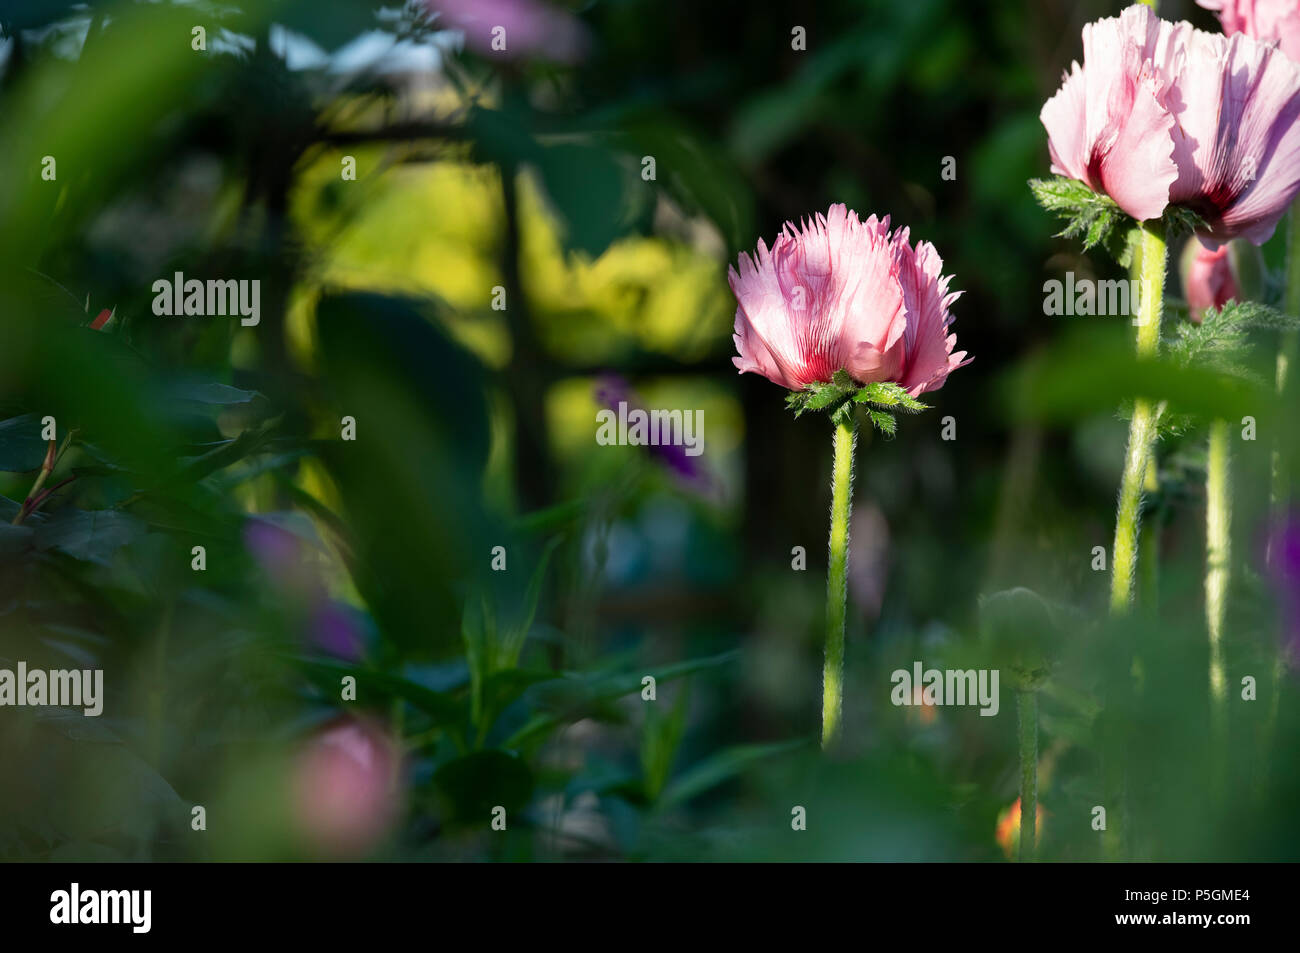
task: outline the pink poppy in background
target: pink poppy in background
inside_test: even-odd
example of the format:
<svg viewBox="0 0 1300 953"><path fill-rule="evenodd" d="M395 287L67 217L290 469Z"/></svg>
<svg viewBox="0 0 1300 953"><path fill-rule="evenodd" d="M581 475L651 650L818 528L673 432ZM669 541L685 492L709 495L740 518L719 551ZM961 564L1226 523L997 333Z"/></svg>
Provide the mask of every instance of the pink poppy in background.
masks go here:
<svg viewBox="0 0 1300 953"><path fill-rule="evenodd" d="M1225 244L1216 249L1209 249L1195 241L1190 241L1185 257L1183 278L1185 295L1189 308L1191 320L1199 324L1205 310L1220 308L1229 301L1239 298L1240 291L1234 271L1230 245Z"/></svg>
<svg viewBox="0 0 1300 953"><path fill-rule="evenodd" d="M1276 45L1290 58L1300 61L1300 0L1198 0L1199 6L1217 12L1225 34L1230 35L1242 33L1257 40Z"/></svg>
<svg viewBox="0 0 1300 953"><path fill-rule="evenodd" d="M429 7L439 15L437 25L464 31L466 45L480 54L510 58L529 56L560 63L575 63L585 56L589 43L588 32L582 22L570 13L538 0L427 0Z"/></svg>
<svg viewBox="0 0 1300 953"><path fill-rule="evenodd" d="M1074 63L1060 91L1045 104L1040 117L1048 133L1053 171L1080 181L1115 200L1124 211L1140 221L1158 218L1169 204L1181 204L1202 215L1208 228L1197 236L1210 248L1238 236L1260 245L1268 239L1300 188L1300 66L1269 46L1241 34L1228 38L1159 19L1146 6L1134 5L1117 17L1091 23L1083 29L1084 65Z"/></svg>
<svg viewBox="0 0 1300 953"><path fill-rule="evenodd" d="M829 381L835 372L844 368L858 383L897 382L914 396L940 388L950 372L968 362L965 352L953 353L957 335L948 333L949 307L961 294L947 292L950 277L941 275L942 261L932 245L921 241L913 250L907 228L889 232L889 218L861 220L841 203L798 228L789 222L770 250L760 239L755 255L741 254L738 268L729 268L729 283L738 301L733 338L739 355L732 360L741 373L755 372L792 391L818 381Z"/></svg>
<svg viewBox="0 0 1300 953"><path fill-rule="evenodd" d="M397 748L385 731L375 725L348 717L332 724L307 742L294 763L291 793L293 811L299 831L316 852L334 856L358 856L374 848L395 822L400 804L398 783L399 759Z"/></svg>

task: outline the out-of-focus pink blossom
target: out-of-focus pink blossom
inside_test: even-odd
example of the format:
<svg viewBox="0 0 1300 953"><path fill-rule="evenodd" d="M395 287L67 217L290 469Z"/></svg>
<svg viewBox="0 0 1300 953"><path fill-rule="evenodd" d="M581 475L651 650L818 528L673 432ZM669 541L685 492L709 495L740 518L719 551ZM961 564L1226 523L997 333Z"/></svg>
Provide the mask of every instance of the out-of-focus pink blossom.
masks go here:
<svg viewBox="0 0 1300 953"><path fill-rule="evenodd" d="M560 63L574 63L584 58L589 45L589 34L581 21L569 13L538 0L426 0L431 9L440 14L437 24L464 31L466 44L480 54L507 58L532 57Z"/></svg>
<svg viewBox="0 0 1300 953"><path fill-rule="evenodd" d="M841 368L860 383L897 382L914 395L940 388L951 371L967 362L965 352L953 353L957 335L948 333L949 307L961 294L947 292L950 277L941 275L942 261L932 245L921 241L913 250L905 227L889 233L889 218L861 220L841 203L798 228L789 222L770 250L760 239L755 255L741 254L738 268L729 268L729 282L738 302L734 329L735 365L742 373L755 372L793 391L817 381L827 381Z"/></svg>
<svg viewBox="0 0 1300 953"><path fill-rule="evenodd" d="M332 856L358 856L374 848L392 826L399 809L399 759L396 747L385 731L370 723L350 718L336 722L310 739L297 757L292 776L292 805L299 832L315 852Z"/></svg>
<svg viewBox="0 0 1300 953"><path fill-rule="evenodd" d="M1276 45L1291 59L1300 61L1300 0L1197 0L1200 6L1217 12L1225 34L1243 33L1257 40Z"/></svg>
<svg viewBox="0 0 1300 953"><path fill-rule="evenodd" d="M1113 199L1138 221L1158 218L1170 203L1188 207L1204 217L1208 228L1197 235L1210 248L1238 236L1260 245L1270 237L1300 186L1300 66L1269 46L1240 33L1229 38L1159 19L1146 6L1134 5L1118 16L1088 24L1083 31L1084 64L1074 63L1060 91L1042 107L1041 119L1048 133L1053 171L1078 180Z"/></svg>
<svg viewBox="0 0 1300 953"><path fill-rule="evenodd" d="M1229 301L1239 298L1240 291L1234 271L1230 245L1224 245L1212 250L1195 241L1190 241L1185 253L1183 278L1185 295L1189 308L1191 320L1197 323L1201 321L1204 310L1220 308Z"/></svg>

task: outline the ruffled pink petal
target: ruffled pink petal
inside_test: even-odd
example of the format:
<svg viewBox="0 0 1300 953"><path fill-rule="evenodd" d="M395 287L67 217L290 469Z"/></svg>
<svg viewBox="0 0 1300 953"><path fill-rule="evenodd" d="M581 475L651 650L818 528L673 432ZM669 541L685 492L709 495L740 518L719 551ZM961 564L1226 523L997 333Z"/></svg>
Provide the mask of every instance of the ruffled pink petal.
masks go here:
<svg viewBox="0 0 1300 953"><path fill-rule="evenodd" d="M1095 157L1103 190L1128 214L1140 221L1161 217L1169 202L1170 188L1177 177L1177 167L1172 159L1174 119L1157 98L1157 85L1153 76L1144 76L1134 92L1131 110L1126 119L1119 124L1108 146Z"/></svg>
<svg viewBox="0 0 1300 953"><path fill-rule="evenodd" d="M921 241L913 252L903 232L896 246L900 267L900 280L908 315L907 329L904 339L906 354L906 366L898 382L914 396L941 387L951 370L961 365L961 353L954 362L952 353L957 337L946 332L951 319L949 308L962 292L948 293L950 277L942 276L942 260L931 244Z"/></svg>
<svg viewBox="0 0 1300 953"><path fill-rule="evenodd" d="M1086 158L1087 176L1082 180L1111 196L1122 209L1140 221L1161 216L1169 201L1169 190L1179 171L1172 158L1174 119L1166 105L1167 80L1157 67L1157 58L1167 57L1170 27L1143 5L1127 8L1120 17L1104 19L1086 26L1083 31Z"/></svg>
<svg viewBox="0 0 1300 953"><path fill-rule="evenodd" d="M843 368L858 382L899 381L911 375L917 387L937 388L952 366L948 307L957 296L947 293L948 278L940 278L941 261L928 244L913 254L905 228L890 236L888 221L871 217L863 221L841 203L797 227L788 223L770 251L760 241L753 257L743 253L728 277L738 302L733 339L738 353L732 362L741 373L756 372L783 386L795 390L815 381L826 381Z"/></svg>
<svg viewBox="0 0 1300 953"><path fill-rule="evenodd" d="M1042 119L1048 131L1054 169L1112 197L1125 211L1140 221L1159 216L1169 202L1189 207L1207 220L1201 239L1212 246L1240 236L1258 244L1266 240L1300 189L1300 66L1252 34L1279 44L1284 31L1300 37L1300 4L1293 0L1218 0L1202 4L1218 11L1231 38L1160 20L1146 6L1132 5L1119 16L1087 25L1083 32L1084 60L1067 78L1060 92L1043 107Z"/></svg>
<svg viewBox="0 0 1300 953"><path fill-rule="evenodd" d="M794 337L794 328L774 270L771 254L761 239L753 258L743 252L739 260L739 270L730 267L728 274L729 283L738 301L733 337L739 356L733 361L741 373L750 372L759 373L784 387L795 389L804 386L798 375L802 362Z"/></svg>
<svg viewBox="0 0 1300 953"><path fill-rule="evenodd" d="M1280 53L1239 34L1227 41L1222 64L1221 96L1217 98L1217 135L1203 147L1192 154L1199 174L1199 189L1194 192L1180 184L1174 190L1185 195L1186 202L1205 216L1210 224L1209 237L1219 242L1240 236L1258 245L1266 241L1300 189L1300 73L1300 67Z"/></svg>
<svg viewBox="0 0 1300 953"><path fill-rule="evenodd" d="M1291 59L1300 61L1300 5L1293 0L1198 0L1199 6L1218 12L1224 33L1229 36L1242 33L1254 39L1276 46Z"/></svg>
<svg viewBox="0 0 1300 953"><path fill-rule="evenodd" d="M1061 89L1044 105L1040 113L1040 120L1047 131L1052 172L1084 182L1095 189L1099 186L1088 179L1088 167L1091 154L1086 134L1086 84L1081 67L1075 62L1070 73L1065 75Z"/></svg>

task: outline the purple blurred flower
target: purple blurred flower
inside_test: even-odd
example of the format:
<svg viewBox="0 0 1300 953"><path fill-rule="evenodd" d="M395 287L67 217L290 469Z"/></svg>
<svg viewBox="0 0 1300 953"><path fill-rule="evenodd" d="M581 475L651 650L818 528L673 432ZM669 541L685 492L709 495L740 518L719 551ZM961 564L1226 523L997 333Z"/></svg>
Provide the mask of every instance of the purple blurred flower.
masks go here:
<svg viewBox="0 0 1300 953"><path fill-rule="evenodd" d="M510 58L529 56L561 63L575 63L584 57L589 44L588 32L582 22L571 14L538 0L426 0L431 9L441 14L437 24L464 31L466 45L480 54Z"/></svg>
<svg viewBox="0 0 1300 953"><path fill-rule="evenodd" d="M300 833L317 853L333 856L359 856L374 848L396 820L400 804L398 783L399 759L397 748L385 730L374 724L347 717L332 724L308 741L294 764L291 793L293 810Z"/></svg>
<svg viewBox="0 0 1300 953"><path fill-rule="evenodd" d="M299 591L311 585L304 564L303 542L292 533L266 520L251 518L245 523L243 536L246 548L276 586Z"/></svg>
<svg viewBox="0 0 1300 953"><path fill-rule="evenodd" d="M308 558L309 546L301 537L266 519L250 518L245 524L243 536L246 548L268 577L274 587L284 594L303 629L302 638L311 647L341 659L356 661L362 657L365 644L365 629L358 611L331 599L320 576Z"/></svg>
<svg viewBox="0 0 1300 953"><path fill-rule="evenodd" d="M357 611L343 604L323 598L314 605L309 626L310 641L314 647L334 657L350 661L358 661L362 658L365 641Z"/></svg>
<svg viewBox="0 0 1300 953"><path fill-rule="evenodd" d="M1300 665L1300 514L1291 514L1274 528L1269 544L1270 566L1278 593L1283 624L1283 639L1285 650L1292 665Z"/></svg>
<svg viewBox="0 0 1300 953"><path fill-rule="evenodd" d="M673 474L684 488L703 495L708 494L713 488L712 476L702 462L702 455L692 456L687 454L684 446L672 443L646 446L647 451ZM629 409L636 408L644 409L641 400L625 378L613 373L606 373L598 379L594 389L595 401L616 412L621 404L626 404Z"/></svg>

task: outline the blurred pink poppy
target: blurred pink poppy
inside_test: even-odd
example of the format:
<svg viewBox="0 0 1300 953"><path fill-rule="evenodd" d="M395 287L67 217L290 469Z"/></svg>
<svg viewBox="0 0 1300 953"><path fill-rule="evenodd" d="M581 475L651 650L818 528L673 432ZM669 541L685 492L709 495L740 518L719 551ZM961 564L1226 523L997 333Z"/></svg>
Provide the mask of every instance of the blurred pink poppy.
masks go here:
<svg viewBox="0 0 1300 953"><path fill-rule="evenodd" d="M426 0L432 10L440 14L438 25L464 31L466 45L480 54L510 58L534 57L560 63L575 63L584 57L589 45L588 31L581 21L568 12L537 0Z"/></svg>
<svg viewBox="0 0 1300 953"><path fill-rule="evenodd" d="M1183 278L1185 294L1192 322L1200 323L1204 310L1220 308L1229 301L1239 298L1240 292L1233 268L1230 245L1224 245L1212 250L1206 248L1196 241L1190 241L1184 257Z"/></svg>
<svg viewBox="0 0 1300 953"><path fill-rule="evenodd" d="M1290 58L1300 61L1300 0L1197 0L1200 6L1217 12L1225 34L1230 36L1240 32L1257 40L1276 45Z"/></svg>
<svg viewBox="0 0 1300 953"><path fill-rule="evenodd" d="M357 856L372 850L389 830L397 816L399 805L398 775L399 759L397 748L386 732L374 724L351 718L339 720L310 739L297 758L293 769L291 797L299 832L317 853L335 856Z"/></svg>

